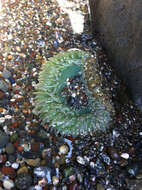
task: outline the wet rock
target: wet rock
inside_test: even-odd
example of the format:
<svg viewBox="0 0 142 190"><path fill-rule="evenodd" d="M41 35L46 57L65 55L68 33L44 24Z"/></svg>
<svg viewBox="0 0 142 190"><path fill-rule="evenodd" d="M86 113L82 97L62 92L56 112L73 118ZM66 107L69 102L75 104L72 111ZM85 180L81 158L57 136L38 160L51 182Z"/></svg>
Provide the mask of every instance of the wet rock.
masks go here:
<svg viewBox="0 0 142 190"><path fill-rule="evenodd" d="M34 166L35 167L40 165L40 158L35 158L37 159L25 159L26 163L31 166Z"/></svg>
<svg viewBox="0 0 142 190"><path fill-rule="evenodd" d="M138 163L133 163L128 165L127 170L128 173L130 177L136 177L139 173L141 168L141 164L137 162Z"/></svg>
<svg viewBox="0 0 142 190"><path fill-rule="evenodd" d="M18 169L19 165L20 164L16 162L12 164L11 167L15 169Z"/></svg>
<svg viewBox="0 0 142 190"><path fill-rule="evenodd" d="M5 163L7 159L7 156L2 154L0 154L0 163Z"/></svg>
<svg viewBox="0 0 142 190"><path fill-rule="evenodd" d="M17 174L26 173L28 173L28 168L26 166L22 166L24 167L19 168L17 172Z"/></svg>
<svg viewBox="0 0 142 190"><path fill-rule="evenodd" d="M79 186L77 182L76 181L74 182L69 186L69 190L78 190L79 188Z"/></svg>
<svg viewBox="0 0 142 190"><path fill-rule="evenodd" d="M6 133L5 133L1 131L0 132L0 148L2 148L6 145L8 144L9 138Z"/></svg>
<svg viewBox="0 0 142 190"><path fill-rule="evenodd" d="M82 165L85 165L85 161L83 157L79 156L77 156L77 162Z"/></svg>
<svg viewBox="0 0 142 190"><path fill-rule="evenodd" d="M16 155L12 154L11 153L8 157L8 161L12 163L14 163L16 160Z"/></svg>
<svg viewBox="0 0 142 190"><path fill-rule="evenodd" d="M19 173L15 180L15 184L17 188L23 190L24 189L28 189L28 188L32 183L32 178L30 174L26 173L21 173L20 175Z"/></svg>
<svg viewBox="0 0 142 190"><path fill-rule="evenodd" d="M3 185L5 189L10 190L14 187L14 183L13 180L9 179L5 179L3 182Z"/></svg>
<svg viewBox="0 0 142 190"><path fill-rule="evenodd" d="M33 173L38 177L42 177L40 178L46 177L48 181L48 183L51 183L51 169L47 168L49 167L42 166L41 167L35 168L34 167L34 172Z"/></svg>
<svg viewBox="0 0 142 190"><path fill-rule="evenodd" d="M74 172L74 171L73 167L69 167L64 169L64 173L65 177L67 177L71 176Z"/></svg>
<svg viewBox="0 0 142 190"><path fill-rule="evenodd" d="M59 181L59 178L57 176L53 176L52 179L53 186L54 184L55 186L58 185Z"/></svg>
<svg viewBox="0 0 142 190"><path fill-rule="evenodd" d="M2 167L2 170L1 170L3 174L8 176L13 179L16 175L15 169L11 168L13 167L7 167L6 166Z"/></svg>
<svg viewBox="0 0 142 190"><path fill-rule="evenodd" d="M1 89L0 92L0 99L1 101L4 97L5 99L5 94Z"/></svg>
<svg viewBox="0 0 142 190"><path fill-rule="evenodd" d="M62 154L67 154L69 150L69 147L66 145L61 145L59 148L59 153Z"/></svg>
<svg viewBox="0 0 142 190"><path fill-rule="evenodd" d="M4 70L2 74L2 78L3 77L7 79L10 77L11 77L11 72L7 70Z"/></svg>
<svg viewBox="0 0 142 190"><path fill-rule="evenodd" d="M12 143L8 143L6 147L6 150L7 154L13 154L15 151L15 149Z"/></svg>
<svg viewBox="0 0 142 190"><path fill-rule="evenodd" d="M0 90L6 92L7 92L9 87L8 83L1 79L0 80Z"/></svg>
<svg viewBox="0 0 142 190"><path fill-rule="evenodd" d="M101 41L102 46L104 47L107 52L108 57L112 65L116 70L117 74L123 79L125 83L128 87L133 98L142 110L142 85L141 87L142 77L141 73L142 65L142 48L141 44L142 40L141 41L142 23L141 25L142 11L141 0L134 1L124 0L113 0L109 1L103 0L89 0L91 9L92 19L92 28L95 33L97 33Z"/></svg>
<svg viewBox="0 0 142 190"><path fill-rule="evenodd" d="M120 158L120 156L118 152L115 148L111 147L109 147L108 150L108 152L113 160L119 160Z"/></svg>
<svg viewBox="0 0 142 190"><path fill-rule="evenodd" d="M97 186L97 190L105 190L103 186L103 185L98 183Z"/></svg>

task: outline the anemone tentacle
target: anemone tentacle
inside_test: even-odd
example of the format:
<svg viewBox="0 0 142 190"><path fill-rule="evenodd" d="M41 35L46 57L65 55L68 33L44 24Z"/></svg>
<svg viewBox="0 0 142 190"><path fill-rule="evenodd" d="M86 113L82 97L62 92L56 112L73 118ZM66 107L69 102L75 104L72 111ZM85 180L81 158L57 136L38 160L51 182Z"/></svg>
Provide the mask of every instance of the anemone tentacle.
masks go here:
<svg viewBox="0 0 142 190"><path fill-rule="evenodd" d="M86 134L92 131L104 131L108 127L111 120L111 110L113 110L113 106L110 99L109 95L105 95L102 100L103 89L102 91L101 86L102 77L97 70L97 59L93 57L90 53L76 50L77 51L71 51L59 54L49 59L42 67L39 76L39 82L36 89L35 106L34 113L38 114L43 124L50 123L50 126L54 128L54 130L63 135L71 135L75 136L83 133Z"/></svg>

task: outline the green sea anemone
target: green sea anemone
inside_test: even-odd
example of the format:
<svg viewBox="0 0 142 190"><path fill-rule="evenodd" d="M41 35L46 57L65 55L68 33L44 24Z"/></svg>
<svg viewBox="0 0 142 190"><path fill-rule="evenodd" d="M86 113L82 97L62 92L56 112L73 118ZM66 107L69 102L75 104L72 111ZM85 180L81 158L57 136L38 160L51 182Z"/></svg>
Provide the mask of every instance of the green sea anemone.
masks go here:
<svg viewBox="0 0 142 190"><path fill-rule="evenodd" d="M100 71L98 69L98 65L97 58L93 56L89 53L81 50L72 50L67 52L59 54L49 59L42 67L39 76L39 82L36 89L35 106L34 112L39 115L42 122L42 124L49 123L52 128L58 133L65 135L71 135L76 136L82 134L87 134L91 132L100 130L104 131L108 127L111 120L111 114L113 111L113 106L109 95L102 86L102 82L103 78Z"/></svg>

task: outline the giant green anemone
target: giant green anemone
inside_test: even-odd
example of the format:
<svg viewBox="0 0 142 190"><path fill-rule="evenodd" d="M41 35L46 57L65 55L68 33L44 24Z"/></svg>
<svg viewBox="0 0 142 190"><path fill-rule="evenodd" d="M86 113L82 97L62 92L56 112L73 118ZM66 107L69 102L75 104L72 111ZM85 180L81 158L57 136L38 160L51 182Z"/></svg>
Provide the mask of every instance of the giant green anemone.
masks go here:
<svg viewBox="0 0 142 190"><path fill-rule="evenodd" d="M67 52L61 53L51 58L43 65L39 74L39 82L36 89L35 106L34 112L39 115L42 122L42 124L49 123L52 128L58 133L62 135L71 135L76 136L82 134L87 134L91 132L100 131L104 131L108 127L111 120L111 114L113 111L113 106L109 94L104 92L106 91L103 89L102 82L103 78L98 66L97 58L93 56L89 53L81 50L72 50Z"/></svg>

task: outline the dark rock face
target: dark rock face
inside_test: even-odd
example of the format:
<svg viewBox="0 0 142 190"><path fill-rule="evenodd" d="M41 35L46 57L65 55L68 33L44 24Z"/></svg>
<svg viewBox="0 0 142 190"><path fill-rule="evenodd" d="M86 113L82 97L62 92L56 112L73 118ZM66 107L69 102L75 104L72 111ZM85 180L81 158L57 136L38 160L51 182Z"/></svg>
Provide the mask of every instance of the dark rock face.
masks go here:
<svg viewBox="0 0 142 190"><path fill-rule="evenodd" d="M118 75L124 82L127 85L131 95L135 102L140 106L142 111L142 0L133 1L135 0L90 0L91 13L92 17L92 28L94 33L97 34L100 39L102 45L106 51L107 54L112 66L114 67Z"/></svg>

